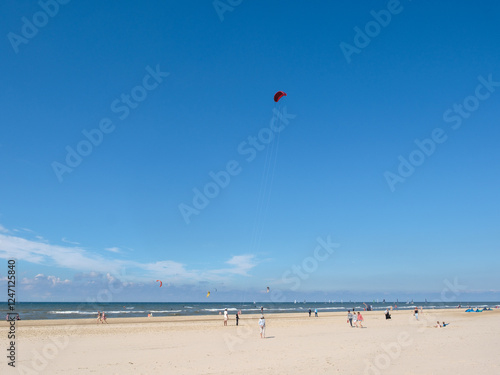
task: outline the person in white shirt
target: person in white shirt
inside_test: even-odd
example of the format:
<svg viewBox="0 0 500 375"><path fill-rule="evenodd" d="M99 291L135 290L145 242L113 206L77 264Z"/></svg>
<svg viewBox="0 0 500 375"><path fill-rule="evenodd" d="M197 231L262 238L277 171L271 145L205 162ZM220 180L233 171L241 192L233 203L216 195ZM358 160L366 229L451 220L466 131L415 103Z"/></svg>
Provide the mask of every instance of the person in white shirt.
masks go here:
<svg viewBox="0 0 500 375"><path fill-rule="evenodd" d="M260 334L261 338L265 338L265 319L263 314L259 320Z"/></svg>
<svg viewBox="0 0 500 375"><path fill-rule="evenodd" d="M228 314L227 307L224 312L224 326L227 326L228 316Z"/></svg>

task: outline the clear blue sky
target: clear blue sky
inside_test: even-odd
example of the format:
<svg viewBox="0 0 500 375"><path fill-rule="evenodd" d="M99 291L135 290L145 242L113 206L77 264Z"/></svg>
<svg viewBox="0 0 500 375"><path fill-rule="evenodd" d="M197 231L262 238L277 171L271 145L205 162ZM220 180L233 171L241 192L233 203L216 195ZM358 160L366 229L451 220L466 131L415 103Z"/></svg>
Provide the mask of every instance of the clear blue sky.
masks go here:
<svg viewBox="0 0 500 375"><path fill-rule="evenodd" d="M265 288L282 291L287 299L397 299L500 300L499 202L500 68L498 2L346 1L306 4L300 1L248 1L218 2L218 12L211 1L149 1L145 2L49 1L45 11L38 2L25 0L1 4L1 52L0 223L0 277L6 280L8 258L17 258L19 300L84 301L109 288L110 278L122 286L111 300L150 301L206 300L205 291L218 289L210 298L215 301L270 300ZM179 207L193 207L194 188L202 191L212 180L210 173L225 170L231 160L238 172L197 214L182 216ZM282 132L250 161L248 138L268 134L275 107L273 96L279 89L289 94L278 103L288 116ZM338 245L334 251L313 258L318 236ZM97 134L90 152L85 134L101 127L108 132ZM85 155L67 165L68 150L78 150ZM427 144L427 155L418 149L415 139ZM165 287L159 295L155 280L162 279Z"/></svg>

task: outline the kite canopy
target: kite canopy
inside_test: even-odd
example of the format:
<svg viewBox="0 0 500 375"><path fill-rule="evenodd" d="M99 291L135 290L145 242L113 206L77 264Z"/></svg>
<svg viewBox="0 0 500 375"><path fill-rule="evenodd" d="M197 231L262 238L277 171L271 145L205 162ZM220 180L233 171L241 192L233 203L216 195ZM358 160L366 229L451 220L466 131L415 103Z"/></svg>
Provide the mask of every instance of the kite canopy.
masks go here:
<svg viewBox="0 0 500 375"><path fill-rule="evenodd" d="M279 91L275 93L274 97L274 101L277 102L284 96L288 96L287 95L286 93L282 91Z"/></svg>
<svg viewBox="0 0 500 375"><path fill-rule="evenodd" d="M267 293L269 293L270 289L271 288L267 287Z"/></svg>
<svg viewBox="0 0 500 375"><path fill-rule="evenodd" d="M210 291L207 291L207 293L206 297L209 297L210 295Z"/></svg>
<svg viewBox="0 0 500 375"><path fill-rule="evenodd" d="M160 280L156 280L156 282L160 282L160 287L162 287L162 281Z"/></svg>

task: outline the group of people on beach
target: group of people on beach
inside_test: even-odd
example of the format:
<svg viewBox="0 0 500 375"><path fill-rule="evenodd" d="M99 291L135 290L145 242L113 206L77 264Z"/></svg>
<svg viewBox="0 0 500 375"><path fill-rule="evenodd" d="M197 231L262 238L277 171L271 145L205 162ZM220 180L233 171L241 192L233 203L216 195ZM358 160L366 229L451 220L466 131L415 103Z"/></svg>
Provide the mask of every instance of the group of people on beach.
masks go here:
<svg viewBox="0 0 500 375"><path fill-rule="evenodd" d="M445 323L444 320L441 324L438 320L437 323L435 326L435 328L445 327L451 323Z"/></svg>
<svg viewBox="0 0 500 375"><path fill-rule="evenodd" d="M106 323L107 325L107 317L104 311L102 312L98 311L98 313L96 323L97 325L100 321L102 323Z"/></svg>
<svg viewBox="0 0 500 375"><path fill-rule="evenodd" d="M227 309L227 307L224 311L224 326L227 326L228 318L229 320L229 315ZM240 325L239 324L239 315L241 314L241 310L240 310L235 314L236 316L236 326ZM219 313L220 315L220 312Z"/></svg>
<svg viewBox="0 0 500 375"><path fill-rule="evenodd" d="M364 328L362 324L362 323L364 320L364 319L360 312L355 313L354 308L352 313L351 314L351 310L348 310L347 318L347 322L350 323L351 327L355 327L358 328L358 327Z"/></svg>
<svg viewBox="0 0 500 375"><path fill-rule="evenodd" d="M314 313L315 313L315 317L318 317L318 312L317 308L315 308ZM312 310L309 308L308 314L309 312L309 317L311 317Z"/></svg>
<svg viewBox="0 0 500 375"><path fill-rule="evenodd" d="M263 313L263 306L261 309L261 314L262 314L259 320L258 324L260 328L260 336L261 338L265 338L265 319ZM227 308L225 308L223 313L224 317L224 326L227 326L228 320L229 320L229 316ZM240 317L238 316L242 313L240 309L235 315L236 315L236 326L238 326Z"/></svg>
<svg viewBox="0 0 500 375"><path fill-rule="evenodd" d="M356 312L353 308L352 312L348 309L347 318L347 323L349 323L351 327L357 327L364 328L363 323L364 319L360 311ZM263 308L261 308L261 316L258 323L260 330L260 337L265 339L265 319L263 313ZM226 307L224 311L224 326L227 326L229 315ZM436 328L445 327L451 323L441 322L437 321ZM385 314L385 319L391 319L391 315L389 309L386 309ZM414 314L417 320L418 320L419 309L416 307L414 311ZM239 315L241 311L236 312L236 325L238 326L239 319ZM103 311L101 318L102 319L106 320L104 312ZM312 310L310 309L308 310L309 316L311 316ZM315 315L317 318L317 309L315 309ZM100 315L98 313L98 321ZM423 310L420 308L420 312Z"/></svg>
<svg viewBox="0 0 500 375"><path fill-rule="evenodd" d="M21 319L18 313L16 313L16 317L14 318L10 318L9 314L10 315L12 314L7 313L6 318L7 321L17 320L21 320Z"/></svg>

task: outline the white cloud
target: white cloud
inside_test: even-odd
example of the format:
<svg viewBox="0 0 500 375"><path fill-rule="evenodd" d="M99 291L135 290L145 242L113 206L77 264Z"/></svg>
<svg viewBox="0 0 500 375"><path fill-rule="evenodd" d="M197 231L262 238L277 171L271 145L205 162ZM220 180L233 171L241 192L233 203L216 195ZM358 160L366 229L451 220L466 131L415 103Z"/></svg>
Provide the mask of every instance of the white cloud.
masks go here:
<svg viewBox="0 0 500 375"><path fill-rule="evenodd" d="M80 243L67 240L64 236L61 240L63 242L70 244L76 245L80 245Z"/></svg>
<svg viewBox="0 0 500 375"><path fill-rule="evenodd" d="M56 245L52 245L48 243L29 240L19 237L0 234L0 258L11 259L13 258L37 264L50 265L54 265L65 268L81 271L87 270L88 271L92 270L104 272L108 271L117 273L121 266L120 261L114 261L110 262L98 255L90 254L86 251L78 247L68 247Z"/></svg>
<svg viewBox="0 0 500 375"><path fill-rule="evenodd" d="M185 264L169 260L160 260L155 262L143 263L135 261L118 259L111 259L98 253L86 250L79 246L69 246L53 245L41 237L37 239L29 239L23 238L18 235L9 235L0 233L0 258L9 259L15 259L37 265L47 266L76 271L75 280L79 277L99 278L103 275L107 275L108 281L110 277L117 277L124 282L151 282L151 280L161 279L165 282L178 285L192 285L202 282L224 282L236 276L249 276L248 272L257 265L254 255L235 255L225 262L229 267L210 269L191 269ZM54 276L47 276L39 274L34 277L49 286L63 285L67 280L61 280ZM118 253L122 250L118 247L105 248L109 253Z"/></svg>
<svg viewBox="0 0 500 375"><path fill-rule="evenodd" d="M4 226L0 224L0 233L9 233L9 232Z"/></svg>
<svg viewBox="0 0 500 375"><path fill-rule="evenodd" d="M216 270L212 271L212 272L220 274L223 273L234 274L244 276L249 276L248 271L255 267L257 264L254 260L255 256L250 254L242 255L234 256L229 260L224 263L234 266L233 267Z"/></svg>
<svg viewBox="0 0 500 375"><path fill-rule="evenodd" d="M21 284L25 290L33 290L38 289L42 290L44 288L52 288L57 287L63 285L67 285L71 284L71 281L67 279L63 280L58 277L52 275L46 276L42 274L37 274L34 278L30 278L24 277L26 278L21 279Z"/></svg>

